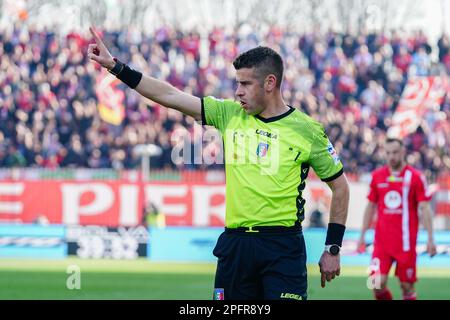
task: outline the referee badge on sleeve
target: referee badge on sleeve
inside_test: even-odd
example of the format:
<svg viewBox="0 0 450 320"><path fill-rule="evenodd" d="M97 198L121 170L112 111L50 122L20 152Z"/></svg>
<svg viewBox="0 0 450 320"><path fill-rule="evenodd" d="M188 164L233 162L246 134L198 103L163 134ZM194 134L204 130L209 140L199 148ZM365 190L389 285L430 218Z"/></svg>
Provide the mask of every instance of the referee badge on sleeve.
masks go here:
<svg viewBox="0 0 450 320"><path fill-rule="evenodd" d="M328 141L328 143L327 148L328 152L331 156L334 161L334 164L337 165L339 163L340 159L334 147L330 141Z"/></svg>

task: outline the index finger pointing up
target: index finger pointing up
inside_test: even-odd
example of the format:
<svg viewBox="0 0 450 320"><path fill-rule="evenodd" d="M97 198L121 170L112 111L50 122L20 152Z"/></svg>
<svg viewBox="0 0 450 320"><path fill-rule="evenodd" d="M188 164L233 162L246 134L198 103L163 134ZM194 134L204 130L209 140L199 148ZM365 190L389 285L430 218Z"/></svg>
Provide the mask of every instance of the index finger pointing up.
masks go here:
<svg viewBox="0 0 450 320"><path fill-rule="evenodd" d="M100 38L97 34L92 27L89 27L89 29L91 33L94 38L94 39L98 45L101 44L103 44L102 40Z"/></svg>

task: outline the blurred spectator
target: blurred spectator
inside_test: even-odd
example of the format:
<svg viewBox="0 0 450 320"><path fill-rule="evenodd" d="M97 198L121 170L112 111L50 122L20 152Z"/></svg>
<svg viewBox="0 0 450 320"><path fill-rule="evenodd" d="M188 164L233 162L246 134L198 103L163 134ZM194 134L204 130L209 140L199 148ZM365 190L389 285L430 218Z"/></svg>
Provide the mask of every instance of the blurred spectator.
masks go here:
<svg viewBox="0 0 450 320"><path fill-rule="evenodd" d="M166 221L165 214L159 209L157 205L150 201L149 200L144 208L144 209L142 221L142 224L149 227L164 228L166 225Z"/></svg>
<svg viewBox="0 0 450 320"><path fill-rule="evenodd" d="M48 219L45 215L41 214L38 214L34 220L33 219L33 223L39 225L44 226L48 226L50 223Z"/></svg>
<svg viewBox="0 0 450 320"><path fill-rule="evenodd" d="M425 47L419 47L419 49L413 54L412 59L410 70L412 76L425 76L429 75L429 69L431 65L431 61L429 56L426 51Z"/></svg>
<svg viewBox="0 0 450 320"><path fill-rule="evenodd" d="M10 168L17 167L25 167L26 165L26 160L24 156L22 154L13 143L12 145L9 145L4 163L5 166Z"/></svg>
<svg viewBox="0 0 450 320"><path fill-rule="evenodd" d="M288 104L301 109L324 124L342 158L347 171L358 174L373 170L382 160L379 150L409 76L428 76L442 69L450 72L449 36L444 35L437 41L439 64L435 67L430 55L432 48L422 31L407 36L403 31L394 31L390 34L340 34L335 32L298 34L271 27L264 33L243 29L238 30L215 28L205 37L194 31L185 33L172 27L163 26L149 36L134 28L120 32L104 32L105 39L119 58L142 70L198 96L209 95L228 98L234 95L234 71L231 62L239 52L260 44L268 44L281 52L285 59L285 77L282 90ZM151 158L151 167L157 169L195 169L224 168L222 163L210 165L193 163L175 164L170 157L175 144L173 137L178 129L183 128L193 148L199 149L217 159L222 155L217 142L204 141L194 128L195 122L176 111L169 110L142 98L130 89L125 92L125 118L120 126L114 126L102 121L98 114L95 87L98 71L86 58L86 48L90 40L85 33L73 32L64 37L57 32L39 31L32 26L16 26L12 32L0 31L0 164L6 167L42 167L51 168L80 167L126 169L137 168L141 159L132 151L137 144L152 143L162 147L162 155ZM431 177L435 177L439 171L450 171L449 139L449 99L435 113L426 115L426 122L413 134L405 139L414 165Z"/></svg>
<svg viewBox="0 0 450 320"><path fill-rule="evenodd" d="M412 61L412 57L410 53L407 50L407 48L403 46L399 48L399 51L397 55L395 55L394 59L394 63L397 68L401 71L403 75L406 74L407 71Z"/></svg>

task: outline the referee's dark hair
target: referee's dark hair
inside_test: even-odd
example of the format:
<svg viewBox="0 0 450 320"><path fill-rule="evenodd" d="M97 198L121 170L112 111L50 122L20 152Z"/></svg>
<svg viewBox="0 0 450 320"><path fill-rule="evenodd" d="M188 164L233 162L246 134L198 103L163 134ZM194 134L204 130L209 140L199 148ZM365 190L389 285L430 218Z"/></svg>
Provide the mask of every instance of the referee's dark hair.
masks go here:
<svg viewBox="0 0 450 320"><path fill-rule="evenodd" d="M262 86L265 78L270 74L275 75L276 79L276 87L280 89L283 75L283 61L281 57L277 52L272 49L268 47L259 46L249 50L241 54L233 61L233 65L236 70L244 68L254 68Z"/></svg>

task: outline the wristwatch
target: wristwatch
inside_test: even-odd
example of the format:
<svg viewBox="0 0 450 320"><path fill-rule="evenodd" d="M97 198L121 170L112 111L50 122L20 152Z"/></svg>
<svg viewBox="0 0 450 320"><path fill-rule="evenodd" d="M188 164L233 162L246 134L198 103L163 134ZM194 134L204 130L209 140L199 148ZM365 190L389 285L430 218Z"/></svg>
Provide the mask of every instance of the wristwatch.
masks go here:
<svg viewBox="0 0 450 320"><path fill-rule="evenodd" d="M331 244L333 245L326 245L325 247L325 251L329 253L334 256L338 255L340 252L341 247L335 244Z"/></svg>

